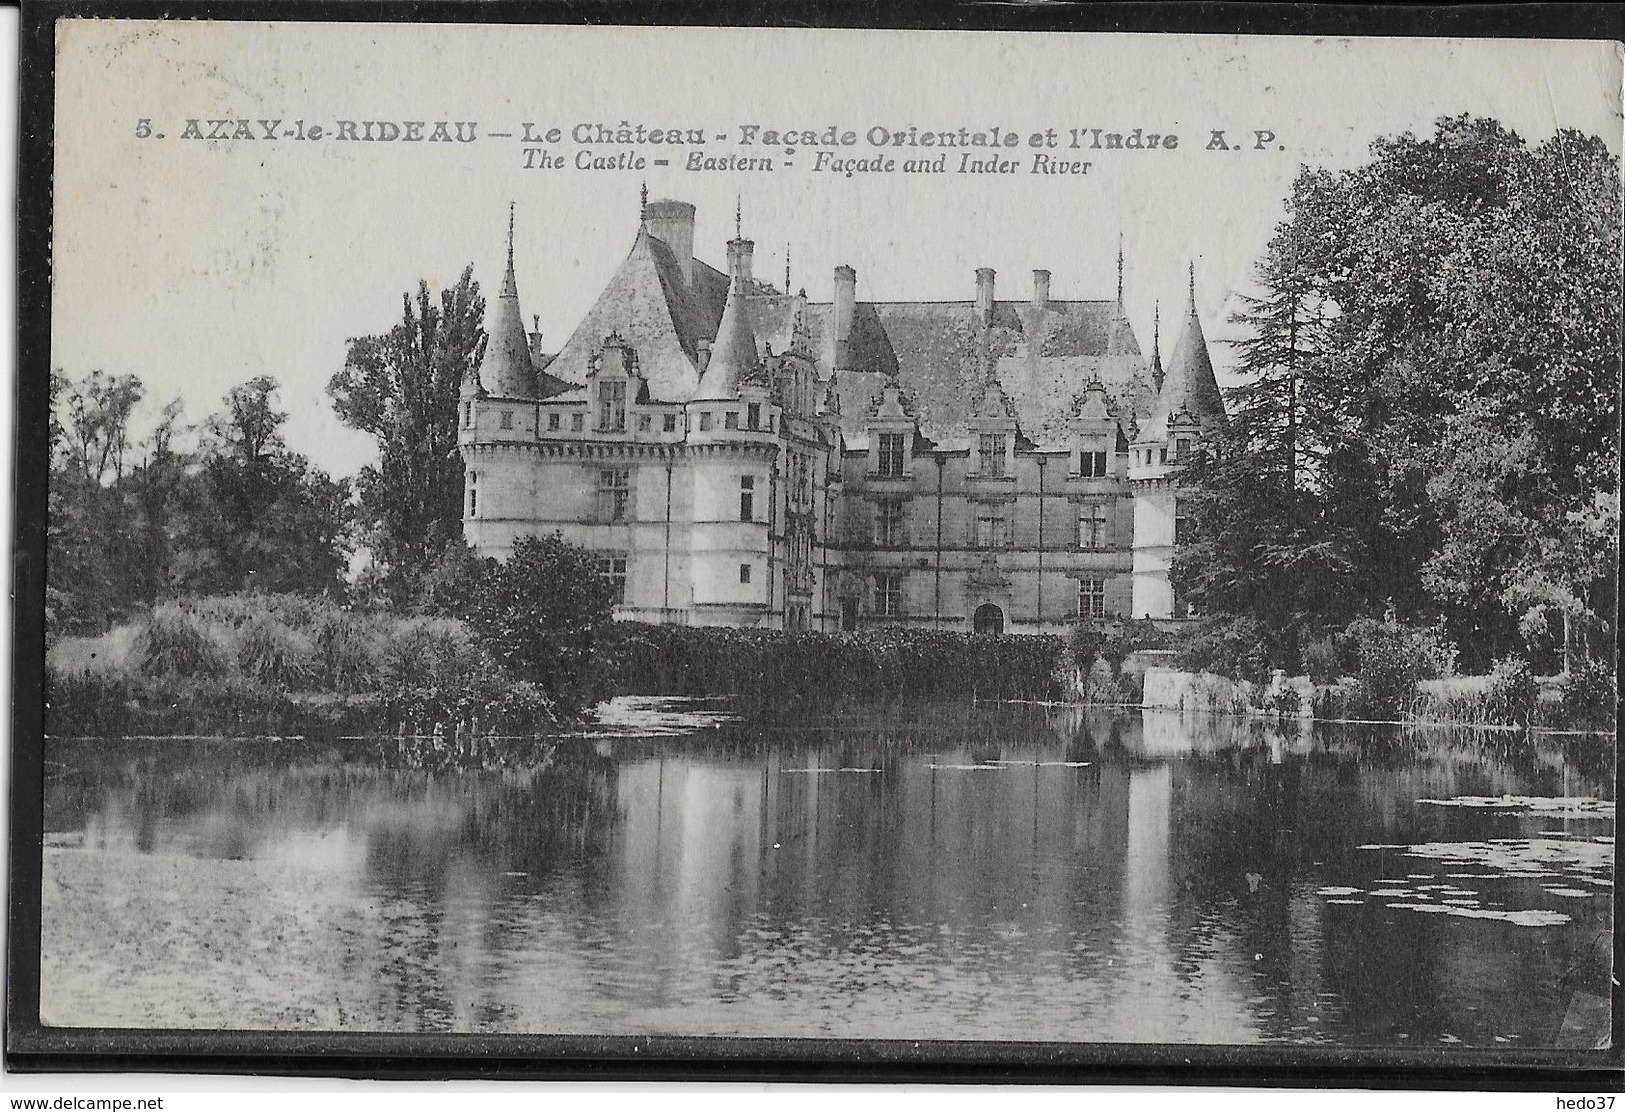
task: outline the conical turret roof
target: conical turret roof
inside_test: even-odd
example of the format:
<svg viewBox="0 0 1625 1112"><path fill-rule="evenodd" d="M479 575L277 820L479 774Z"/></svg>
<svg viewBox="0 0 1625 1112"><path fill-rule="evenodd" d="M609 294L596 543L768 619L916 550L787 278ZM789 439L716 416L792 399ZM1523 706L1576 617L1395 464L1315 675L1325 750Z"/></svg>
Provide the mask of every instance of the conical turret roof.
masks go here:
<svg viewBox="0 0 1625 1112"><path fill-rule="evenodd" d="M503 398L532 399L539 396L537 371L532 360L528 338L520 311L515 274L513 240L513 213L510 207L507 265L501 289L488 315L488 336L479 371L480 382L489 394Z"/></svg>
<svg viewBox="0 0 1625 1112"><path fill-rule="evenodd" d="M742 276L736 274L733 279L709 360L692 400L699 401L715 401L737 398L740 380L756 367L758 360L757 343L751 327Z"/></svg>
<svg viewBox="0 0 1625 1112"><path fill-rule="evenodd" d="M1192 267L1189 304L1185 327L1164 375L1154 414L1141 435L1141 440L1158 440L1166 438L1169 418L1182 411L1200 419L1205 428L1224 423L1226 418L1223 402L1196 307L1194 292L1194 267Z"/></svg>

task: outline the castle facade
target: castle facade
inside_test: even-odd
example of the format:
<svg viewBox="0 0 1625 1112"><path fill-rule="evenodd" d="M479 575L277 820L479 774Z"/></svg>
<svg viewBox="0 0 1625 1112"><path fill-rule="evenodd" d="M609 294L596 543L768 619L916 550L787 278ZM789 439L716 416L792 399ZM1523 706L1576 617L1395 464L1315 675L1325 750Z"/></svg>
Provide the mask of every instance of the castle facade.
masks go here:
<svg viewBox="0 0 1625 1112"><path fill-rule="evenodd" d="M617 618L702 625L835 630L891 625L997 632L1063 632L1081 617L1177 620L1185 615L1167 571L1180 529L1179 467L1226 419L1192 291L1181 334L1165 369L1157 334L1147 360L1123 311L1121 253L1116 300L1052 300L1047 270L1034 270L1028 299L998 300L992 269L976 270L973 299L954 302L860 302L853 268L836 266L827 303L760 281L753 272L753 242L736 232L721 271L694 257L694 206L666 199L646 204L627 257L570 338L553 354L523 325L511 248L478 373L462 385L459 441L466 468L464 535L480 554L503 559L522 536L556 532L596 553L620 600Z"/></svg>

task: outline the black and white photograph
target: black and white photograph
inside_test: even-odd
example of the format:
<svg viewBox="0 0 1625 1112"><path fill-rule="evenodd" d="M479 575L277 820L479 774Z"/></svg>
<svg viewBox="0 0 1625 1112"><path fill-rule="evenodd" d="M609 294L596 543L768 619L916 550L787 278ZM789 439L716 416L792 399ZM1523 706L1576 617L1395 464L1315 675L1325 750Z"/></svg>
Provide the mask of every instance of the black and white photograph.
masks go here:
<svg viewBox="0 0 1625 1112"><path fill-rule="evenodd" d="M49 405L17 466L45 486L42 642L35 731L12 737L40 761L37 856L37 949L25 1010L42 1045L73 1049L107 1037L301 1036L301 1054L356 1036L552 1037L949 1045L967 1062L1007 1044L1336 1055L1463 1066L1618 1065L1614 919L1621 318L1621 45L1610 41L62 17L54 25L48 336L18 370Z"/></svg>

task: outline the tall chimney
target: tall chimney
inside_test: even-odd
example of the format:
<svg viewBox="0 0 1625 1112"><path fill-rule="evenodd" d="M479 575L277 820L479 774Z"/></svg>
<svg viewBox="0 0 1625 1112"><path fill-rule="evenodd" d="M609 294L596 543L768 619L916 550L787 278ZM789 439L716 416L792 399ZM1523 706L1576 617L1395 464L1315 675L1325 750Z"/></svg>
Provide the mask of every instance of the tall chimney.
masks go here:
<svg viewBox="0 0 1625 1112"><path fill-rule="evenodd" d="M1032 303L1035 310L1043 311L1048 307L1049 298L1050 272L1046 269L1034 269L1033 274L1033 288Z"/></svg>
<svg viewBox="0 0 1625 1112"><path fill-rule="evenodd" d="M975 305L977 318L984 327L991 326L993 319L995 296L995 271L987 266L976 269L976 296Z"/></svg>
<svg viewBox="0 0 1625 1112"><path fill-rule="evenodd" d="M685 284L692 282L693 247L696 208L693 204L676 200L664 199L649 202L645 209L644 222L653 237L665 243L674 256Z"/></svg>
<svg viewBox="0 0 1625 1112"><path fill-rule="evenodd" d="M832 370L844 369L848 362L848 345L854 316L856 276L855 269L842 263L834 268L831 336L835 346L830 359Z"/></svg>
<svg viewBox="0 0 1625 1112"><path fill-rule="evenodd" d="M729 241L727 245L727 263L730 276L742 278L747 285L753 280L753 259L754 241L740 237Z"/></svg>

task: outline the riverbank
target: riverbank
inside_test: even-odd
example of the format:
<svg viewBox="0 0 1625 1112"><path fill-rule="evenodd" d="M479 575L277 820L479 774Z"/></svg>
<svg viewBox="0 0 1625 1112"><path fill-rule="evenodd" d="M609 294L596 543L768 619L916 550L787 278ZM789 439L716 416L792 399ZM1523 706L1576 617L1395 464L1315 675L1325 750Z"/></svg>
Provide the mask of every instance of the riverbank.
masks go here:
<svg viewBox="0 0 1625 1112"><path fill-rule="evenodd" d="M164 603L141 621L118 627L99 637L59 638L46 653L46 731L55 736L114 736L180 734L246 735L335 733L530 732L578 719L534 684L516 680L493 660L464 623L450 619L349 610L325 600L286 596L233 596Z"/></svg>

